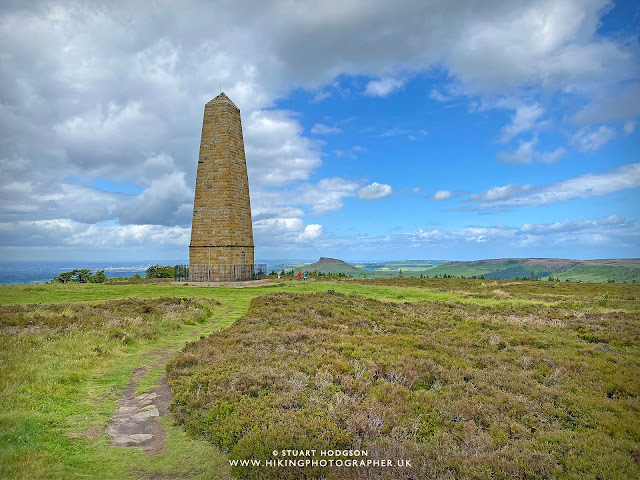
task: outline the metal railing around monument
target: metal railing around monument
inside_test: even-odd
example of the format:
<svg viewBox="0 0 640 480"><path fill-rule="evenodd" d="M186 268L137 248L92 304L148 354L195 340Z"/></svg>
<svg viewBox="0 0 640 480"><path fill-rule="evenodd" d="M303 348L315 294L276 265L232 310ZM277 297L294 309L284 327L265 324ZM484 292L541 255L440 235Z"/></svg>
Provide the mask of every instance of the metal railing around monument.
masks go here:
<svg viewBox="0 0 640 480"><path fill-rule="evenodd" d="M267 273L267 264L235 265L219 265L193 264L191 265L175 265L174 270L174 281L203 282L232 281L242 281L257 280L263 278Z"/></svg>

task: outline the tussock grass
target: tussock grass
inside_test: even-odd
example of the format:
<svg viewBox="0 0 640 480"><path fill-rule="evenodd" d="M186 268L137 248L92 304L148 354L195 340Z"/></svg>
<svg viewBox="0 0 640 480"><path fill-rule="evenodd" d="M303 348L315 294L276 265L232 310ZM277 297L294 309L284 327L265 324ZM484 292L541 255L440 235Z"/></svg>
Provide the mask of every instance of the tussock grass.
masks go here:
<svg viewBox="0 0 640 480"><path fill-rule="evenodd" d="M248 314L229 328L190 345L167 367L175 395L172 411L189 433L217 445L233 459L272 459L272 449L367 449L372 458L412 459L413 469L347 468L266 468L234 467L238 478L481 478L635 478L639 477L640 433L640 355L640 329L637 305L630 300L638 291L619 289L610 295L608 309L603 309L590 297L592 290L527 288L532 285L500 283L499 289L525 301L553 294L553 303L503 303L490 305L446 301L396 303L332 291L309 294L276 293L253 299ZM492 296L497 286L476 282L472 294ZM413 289L426 288L407 279L399 283ZM376 280L373 287L392 288Z"/></svg>

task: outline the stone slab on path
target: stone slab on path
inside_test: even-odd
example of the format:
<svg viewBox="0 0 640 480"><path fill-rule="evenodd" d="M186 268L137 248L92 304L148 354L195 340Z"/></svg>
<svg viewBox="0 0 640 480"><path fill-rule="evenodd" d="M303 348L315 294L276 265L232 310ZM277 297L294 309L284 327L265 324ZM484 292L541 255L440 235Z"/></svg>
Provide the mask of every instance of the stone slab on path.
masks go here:
<svg viewBox="0 0 640 480"><path fill-rule="evenodd" d="M151 392L135 395L135 391L139 380L147 373L149 367L143 366L134 370L132 378L128 386L120 397L119 405L112 417L112 423L108 425L106 431L112 438L112 445L123 447L140 447L151 455L159 454L164 447L167 437L165 430L158 418L167 415L169 405L171 401L171 391L165 376L160 378Z"/></svg>

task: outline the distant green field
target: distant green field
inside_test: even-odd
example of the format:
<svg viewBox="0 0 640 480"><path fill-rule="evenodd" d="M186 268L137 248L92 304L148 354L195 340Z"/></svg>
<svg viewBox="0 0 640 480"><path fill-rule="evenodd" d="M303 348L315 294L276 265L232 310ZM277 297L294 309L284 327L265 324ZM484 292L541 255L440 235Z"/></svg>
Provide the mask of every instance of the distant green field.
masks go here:
<svg viewBox="0 0 640 480"><path fill-rule="evenodd" d="M640 284L640 268L635 267L596 265L581 264L568 270L551 275L558 278L563 281L567 279L574 281L604 283L613 280L616 282L630 282L635 281Z"/></svg>
<svg viewBox="0 0 640 480"><path fill-rule="evenodd" d="M459 277L478 277L483 276L487 279L497 279L508 280L529 278L532 272L540 279L545 280L549 278L579 282L606 283L610 281L621 282L640 282L640 267L635 259L588 261L553 259L502 259L490 261L448 262L441 260L415 260L380 262L365 262L350 264L334 259L321 258L319 262L309 265L294 264L283 266L284 270L307 271L317 271L323 274L342 274L356 278L389 278L401 276L408 277L430 277L448 275Z"/></svg>
<svg viewBox="0 0 640 480"><path fill-rule="evenodd" d="M431 277L435 275L442 275L444 274L456 276L466 276L464 277L479 276L491 273L492 269L478 267L478 268L462 266L456 266L440 265L442 266L435 267L429 270L427 274Z"/></svg>

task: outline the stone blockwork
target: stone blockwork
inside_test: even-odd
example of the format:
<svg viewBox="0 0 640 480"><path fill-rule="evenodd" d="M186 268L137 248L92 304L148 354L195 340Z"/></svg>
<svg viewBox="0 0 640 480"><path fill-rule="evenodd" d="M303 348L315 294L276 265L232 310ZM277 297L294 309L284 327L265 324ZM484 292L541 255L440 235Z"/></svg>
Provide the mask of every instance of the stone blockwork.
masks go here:
<svg viewBox="0 0 640 480"><path fill-rule="evenodd" d="M246 165L240 111L237 107L223 92L222 93L207 103L205 107L196 183L190 249L190 265L254 265L254 249L248 179ZM212 278L211 281L228 281L233 279L227 278Z"/></svg>

